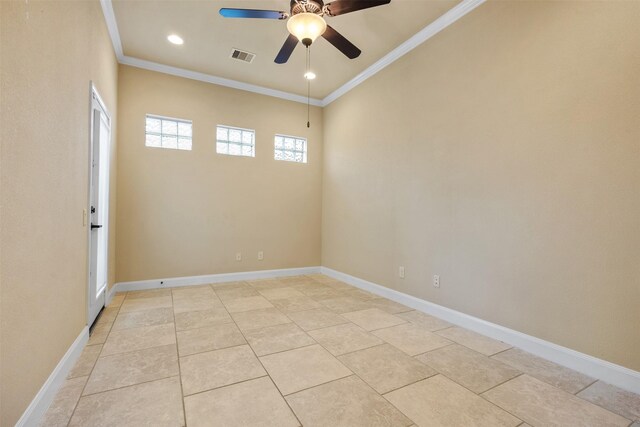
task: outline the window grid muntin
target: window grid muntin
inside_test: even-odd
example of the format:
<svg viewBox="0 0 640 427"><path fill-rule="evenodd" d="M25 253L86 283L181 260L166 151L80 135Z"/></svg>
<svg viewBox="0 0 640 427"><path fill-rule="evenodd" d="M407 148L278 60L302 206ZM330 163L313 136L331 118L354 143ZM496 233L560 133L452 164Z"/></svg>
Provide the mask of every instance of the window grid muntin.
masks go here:
<svg viewBox="0 0 640 427"><path fill-rule="evenodd" d="M255 157L255 130L223 125L217 125L216 130L216 154L245 157ZM235 131L240 133L239 141L232 141L230 135L231 131ZM231 147L232 145L237 147L239 149L239 153L231 153ZM219 138L222 130L227 136L223 139ZM245 135L249 135L251 142L245 142ZM245 154L244 146L250 148L249 152ZM226 147L226 152L220 150L221 145Z"/></svg>
<svg viewBox="0 0 640 427"><path fill-rule="evenodd" d="M278 161L286 161L298 163L307 163L307 139L305 138L280 134L276 134L274 140L274 159ZM287 139L293 141L294 148L286 148L285 143ZM289 159L285 158L288 152L294 159ZM297 149L299 143L301 143L302 149ZM278 144L279 138L282 142L279 148ZM282 153L282 158L278 158L278 153Z"/></svg>
<svg viewBox="0 0 640 427"><path fill-rule="evenodd" d="M145 117L145 146L152 148L161 148L188 151L192 151L193 133L193 121L162 116L147 114ZM149 130L149 120L155 120L160 121L159 132ZM175 138L176 146L165 146L165 138L170 139ZM174 133L165 132L165 123L168 126L175 125L176 132ZM159 138L159 145L150 143L150 139L149 136ZM188 133L186 128L182 134L180 129L185 127L180 125L184 125L188 126ZM183 144L187 144L181 147L181 139Z"/></svg>

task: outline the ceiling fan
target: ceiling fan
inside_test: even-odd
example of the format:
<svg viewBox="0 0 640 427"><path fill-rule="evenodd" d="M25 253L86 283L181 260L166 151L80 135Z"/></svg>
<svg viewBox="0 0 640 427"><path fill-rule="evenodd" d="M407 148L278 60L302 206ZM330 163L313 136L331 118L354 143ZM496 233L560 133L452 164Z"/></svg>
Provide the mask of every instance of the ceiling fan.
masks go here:
<svg viewBox="0 0 640 427"><path fill-rule="evenodd" d="M361 50L330 26L326 24L324 16L332 17L360 10L388 4L392 0L336 0L325 5L323 0L291 0L289 13L282 11L247 9L221 8L219 12L224 18L249 18L287 20L287 28L290 34L274 60L279 64L286 63L297 45L299 41L308 48L320 35L350 59L356 58L361 54Z"/></svg>

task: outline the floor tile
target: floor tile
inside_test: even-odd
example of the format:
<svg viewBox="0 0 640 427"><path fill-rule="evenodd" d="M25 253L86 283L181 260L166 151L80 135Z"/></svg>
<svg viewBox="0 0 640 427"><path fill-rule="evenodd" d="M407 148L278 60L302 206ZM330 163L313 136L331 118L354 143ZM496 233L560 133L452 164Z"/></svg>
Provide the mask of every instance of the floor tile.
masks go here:
<svg viewBox="0 0 640 427"><path fill-rule="evenodd" d="M293 349L310 345L315 344L314 340L294 323L289 323L245 332L245 337L256 354L260 356Z"/></svg>
<svg viewBox="0 0 640 427"><path fill-rule="evenodd" d="M41 427L63 427L67 426L82 392L88 377L84 376L66 380L59 389L54 399L39 424Z"/></svg>
<svg viewBox="0 0 640 427"><path fill-rule="evenodd" d="M260 294L257 290L247 284L243 284L243 285L216 289L216 294L220 299L221 301L225 302L233 299L249 297L255 296L259 296Z"/></svg>
<svg viewBox="0 0 640 427"><path fill-rule="evenodd" d="M198 311L192 311L177 313L175 315L176 330L179 331L219 325L233 322L231 317L224 307L218 307L213 309Z"/></svg>
<svg viewBox="0 0 640 427"><path fill-rule="evenodd" d="M295 297L280 299L271 300L271 303L278 309L285 313L289 313L308 310L319 308L324 308L321 304L306 296L302 296L300 297Z"/></svg>
<svg viewBox="0 0 640 427"><path fill-rule="evenodd" d="M124 293L117 293L112 299L107 306L107 307L111 308L112 307L120 307L124 301L126 294Z"/></svg>
<svg viewBox="0 0 640 427"><path fill-rule="evenodd" d="M177 351L175 344L156 347L99 358L86 385L83 395L87 395L141 383L179 375Z"/></svg>
<svg viewBox="0 0 640 427"><path fill-rule="evenodd" d="M113 324L114 321L119 311L119 307L105 307L100 313L96 321L96 325L109 324Z"/></svg>
<svg viewBox="0 0 640 427"><path fill-rule="evenodd" d="M325 283L336 282L337 280L333 278L323 274L319 273L314 273L306 275L306 277L314 281L321 283Z"/></svg>
<svg viewBox="0 0 640 427"><path fill-rule="evenodd" d="M287 316L283 314L275 308L266 308L268 309L253 310L245 312L233 313L232 315L233 319L241 330L244 331L282 324L288 323L292 322Z"/></svg>
<svg viewBox="0 0 640 427"><path fill-rule="evenodd" d="M174 324L168 324L121 330L112 332L103 346L101 356L106 356L114 354L138 350L172 344L176 344Z"/></svg>
<svg viewBox="0 0 640 427"><path fill-rule="evenodd" d="M239 382L264 376L266 373L248 345L244 345L197 354L180 358L180 363L184 396Z"/></svg>
<svg viewBox="0 0 640 427"><path fill-rule="evenodd" d="M379 393L383 394L437 374L435 370L407 355L389 344L381 345L339 356L339 360Z"/></svg>
<svg viewBox="0 0 640 427"><path fill-rule="evenodd" d="M286 298L301 297L305 296L299 291L289 287L285 288L280 288L260 290L259 293L264 297L269 300L282 299Z"/></svg>
<svg viewBox="0 0 640 427"><path fill-rule="evenodd" d="M349 321L341 316L333 312L326 309L316 309L300 312L288 313L289 318L295 322L299 326L306 331L346 323Z"/></svg>
<svg viewBox="0 0 640 427"><path fill-rule="evenodd" d="M367 301L369 305L391 314L403 313L413 311L411 308L385 298L375 298Z"/></svg>
<svg viewBox="0 0 640 427"><path fill-rule="evenodd" d="M225 348L245 344L246 342L242 334L234 323L229 323L220 325L177 332L177 336L179 355L182 356Z"/></svg>
<svg viewBox="0 0 640 427"><path fill-rule="evenodd" d="M314 345L261 357L260 360L283 395L289 394L347 376L353 373L328 352L319 345Z"/></svg>
<svg viewBox="0 0 640 427"><path fill-rule="evenodd" d="M483 394L485 398L508 411L531 425L557 426L583 426L587 425L600 426L628 426L630 421L620 416L525 374L488 391Z"/></svg>
<svg viewBox="0 0 640 427"><path fill-rule="evenodd" d="M138 427L143 425L148 426L184 426L184 418L180 385L178 377L173 377L83 397L80 400L71 421L70 426Z"/></svg>
<svg viewBox="0 0 640 427"><path fill-rule="evenodd" d="M476 393L481 393L522 373L517 369L460 345L454 344L417 356L416 359L427 364L442 374Z"/></svg>
<svg viewBox="0 0 640 427"><path fill-rule="evenodd" d="M574 394L583 389L595 381L595 379L536 356L517 348L512 348L508 350L497 354L491 357L507 364L527 374L570 393Z"/></svg>
<svg viewBox="0 0 640 427"><path fill-rule="evenodd" d="M488 402L472 392L441 375L437 375L419 382L385 394L385 398L391 402L394 406L420 426L439 426L443 427L458 426L484 426L488 427L505 426L518 426L522 421L498 407Z"/></svg>
<svg viewBox="0 0 640 427"><path fill-rule="evenodd" d="M213 283L209 285L216 291L216 292L221 289L229 289L235 287L245 287L250 285L245 281L233 281L231 282L225 282Z"/></svg>
<svg viewBox="0 0 640 427"><path fill-rule="evenodd" d="M310 297L317 300L327 299L340 297L347 296L345 292L331 287L326 285L320 284L315 284L311 285L301 286L297 288L300 292L306 296Z"/></svg>
<svg viewBox="0 0 640 427"><path fill-rule="evenodd" d="M162 288L158 289L151 289L147 290L131 291L127 292L126 298L130 300L132 299L145 298L160 297L169 296L173 295L171 289L167 288Z"/></svg>
<svg viewBox="0 0 640 427"><path fill-rule="evenodd" d="M102 325L96 325L91 329L89 339L87 345L92 346L90 345L101 344L105 342L112 327L112 324L104 324Z"/></svg>
<svg viewBox="0 0 640 427"><path fill-rule="evenodd" d="M174 299L179 299L184 298L188 299L197 298L206 298L215 297L215 293L212 287L208 285L199 285L197 286L190 286L178 287L172 288L172 294Z"/></svg>
<svg viewBox="0 0 640 427"><path fill-rule="evenodd" d="M341 355L347 353L378 345L383 343L383 341L367 332L363 329L356 325L351 323L344 324L313 330L308 332L310 336L335 356Z"/></svg>
<svg viewBox="0 0 640 427"><path fill-rule="evenodd" d="M206 296L198 297L200 296L177 297L174 296L173 303L173 309L175 314L193 311L200 311L211 310L225 307L217 296Z"/></svg>
<svg viewBox="0 0 640 427"><path fill-rule="evenodd" d="M113 326L114 331L141 327L158 325L170 323L174 322L174 314L171 307L167 307L165 308L160 308L140 311L136 311L125 313L120 313L116 319Z"/></svg>
<svg viewBox="0 0 640 427"><path fill-rule="evenodd" d="M343 296L343 297L324 299L320 301L324 306L335 312L339 314L371 308L371 306L367 304L367 302L357 298L349 296Z"/></svg>
<svg viewBox="0 0 640 427"><path fill-rule="evenodd" d="M597 381L592 385L580 392L577 396L589 401L631 420L640 420L640 395L627 391L601 381Z"/></svg>
<svg viewBox="0 0 640 427"><path fill-rule="evenodd" d="M253 426L276 427L299 426L298 421L272 382L268 377L264 377L185 397L185 406L187 423L190 427L207 426Z"/></svg>
<svg viewBox="0 0 640 427"><path fill-rule="evenodd" d="M68 376L68 378L72 378L84 376L88 376L93 368L95 363L99 356L102 349L102 345L93 345L89 346L85 346L80 356L73 367Z"/></svg>
<svg viewBox="0 0 640 427"><path fill-rule="evenodd" d="M136 311L155 309L159 308L172 307L172 300L171 296L164 296L160 297L145 298L131 299L125 299L125 300L120 308L120 313L126 313Z"/></svg>
<svg viewBox="0 0 640 427"><path fill-rule="evenodd" d="M406 321L402 319L377 308L369 309L353 312L343 314L344 317L359 326L368 331L394 326L399 324L406 323Z"/></svg>
<svg viewBox="0 0 640 427"><path fill-rule="evenodd" d="M413 423L355 375L341 379L287 396L287 400L304 426L342 426L346 427L357 426L367 427L372 426L407 426Z"/></svg>
<svg viewBox="0 0 640 427"><path fill-rule="evenodd" d="M251 296L249 297L244 297L232 299L225 301L224 304L228 312L232 314L241 312L274 307L267 299L262 296Z"/></svg>
<svg viewBox="0 0 640 427"><path fill-rule="evenodd" d="M397 316L426 329L433 332L434 331L451 327L453 325L443 320L433 316L414 310L409 312L401 313L396 314Z"/></svg>
<svg viewBox="0 0 640 427"><path fill-rule="evenodd" d="M255 289L259 290L270 289L289 287L290 285L282 282L276 279L260 279L256 280L250 280L246 282Z"/></svg>
<svg viewBox="0 0 640 427"><path fill-rule="evenodd" d="M350 296L364 300L370 300L378 298L378 295L374 294L370 292L366 291L353 287L351 289L346 292Z"/></svg>
<svg viewBox="0 0 640 427"><path fill-rule="evenodd" d="M290 276L278 277L277 280L286 285L289 286L305 284L313 284L317 282L307 276L302 275L300 276Z"/></svg>
<svg viewBox="0 0 640 427"><path fill-rule="evenodd" d="M489 338L485 336L460 327L452 327L435 332L439 335L463 345L485 355L489 356L505 350L511 348L512 346L503 342Z"/></svg>
<svg viewBox="0 0 640 427"><path fill-rule="evenodd" d="M408 355L413 356L451 344L452 342L431 332L430 332L419 326L410 323L396 326L389 328L382 329L372 332L376 336L393 345L403 351Z"/></svg>

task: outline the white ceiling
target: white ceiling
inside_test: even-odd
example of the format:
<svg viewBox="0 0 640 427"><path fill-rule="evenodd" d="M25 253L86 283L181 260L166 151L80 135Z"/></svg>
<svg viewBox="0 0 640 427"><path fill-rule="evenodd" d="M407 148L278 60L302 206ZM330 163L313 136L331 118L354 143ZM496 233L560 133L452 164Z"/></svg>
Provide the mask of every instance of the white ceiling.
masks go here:
<svg viewBox="0 0 640 427"><path fill-rule="evenodd" d="M287 64L279 65L273 61L287 36L286 21L253 19L224 19L217 12L222 7L284 10L288 12L289 0L112 0L113 8L124 55L161 64L306 96L306 81L303 77L305 65L305 48L299 43ZM321 99L340 87L456 5L457 0L392 0L390 4L335 17L327 17L327 22L363 51L359 58L350 60L323 39L318 39L311 47L312 68L318 76L311 84L311 97ZM257 54L251 65L229 58L232 47ZM176 46L169 43L166 38L171 32L180 35L185 41L184 45Z"/></svg>

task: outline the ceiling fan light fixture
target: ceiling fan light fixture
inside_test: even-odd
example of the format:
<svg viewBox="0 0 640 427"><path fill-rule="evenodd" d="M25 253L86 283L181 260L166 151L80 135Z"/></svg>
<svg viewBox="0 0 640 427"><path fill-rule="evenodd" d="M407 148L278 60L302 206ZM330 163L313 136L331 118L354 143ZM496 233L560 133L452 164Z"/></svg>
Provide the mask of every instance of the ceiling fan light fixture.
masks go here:
<svg viewBox="0 0 640 427"><path fill-rule="evenodd" d="M176 34L170 34L167 38L167 40L171 43L175 45L182 45L184 44L184 40L179 36Z"/></svg>
<svg viewBox="0 0 640 427"><path fill-rule="evenodd" d="M287 25L288 31L307 47L312 44L315 40L325 32L327 25L324 19L320 16L313 13L304 12L294 15L288 20Z"/></svg>

